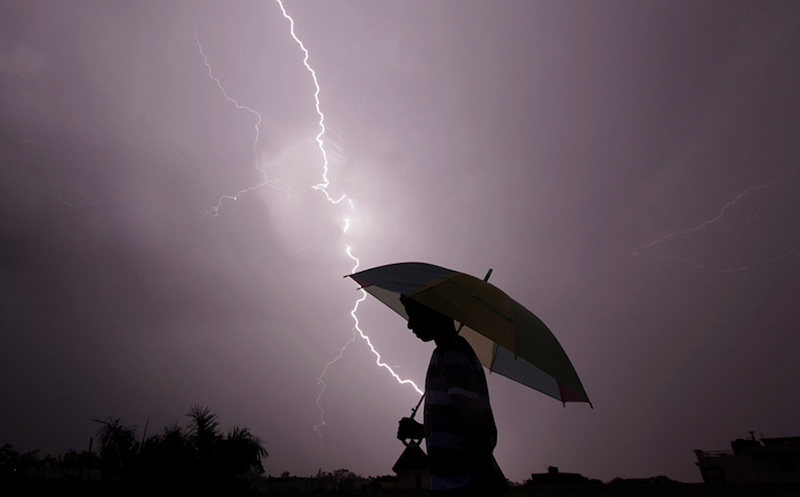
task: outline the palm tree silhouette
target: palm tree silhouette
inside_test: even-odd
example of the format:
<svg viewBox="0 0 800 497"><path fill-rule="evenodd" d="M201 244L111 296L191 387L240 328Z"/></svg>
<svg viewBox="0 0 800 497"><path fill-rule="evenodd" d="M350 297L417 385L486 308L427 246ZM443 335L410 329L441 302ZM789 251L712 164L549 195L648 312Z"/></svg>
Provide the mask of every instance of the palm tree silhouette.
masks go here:
<svg viewBox="0 0 800 497"><path fill-rule="evenodd" d="M226 471L230 474L240 476L247 471L251 471L261 475L264 471L261 460L269 455L263 446L263 442L256 436L251 433L248 428L241 428L234 426L228 433L224 440L221 453L222 460L226 466Z"/></svg>
<svg viewBox="0 0 800 497"><path fill-rule="evenodd" d="M200 471L211 469L210 466L214 463L219 451L221 441L223 440L222 435L218 430L219 424L217 415L212 413L208 407L204 407L198 404L194 404L190 409L187 415L190 419L188 427L189 431L189 441L194 449L197 461Z"/></svg>
<svg viewBox="0 0 800 497"><path fill-rule="evenodd" d="M104 475L118 477L132 465L139 450L139 444L136 440L135 426L124 426L120 418L114 419L110 417L106 420L92 420L102 424L98 432L98 436L100 444L100 457Z"/></svg>
<svg viewBox="0 0 800 497"><path fill-rule="evenodd" d="M170 483L173 489L184 488L230 490L242 486L237 482L241 476L264 474L262 459L268 455L260 438L252 434L248 428L232 427L226 435L221 432L218 417L207 407L195 403L186 415L190 419L185 430L176 424L166 427L163 431L144 438L141 443L137 442L136 427L124 425L120 419L94 420L102 425L98 432L101 459L104 476L126 479L132 482Z"/></svg>

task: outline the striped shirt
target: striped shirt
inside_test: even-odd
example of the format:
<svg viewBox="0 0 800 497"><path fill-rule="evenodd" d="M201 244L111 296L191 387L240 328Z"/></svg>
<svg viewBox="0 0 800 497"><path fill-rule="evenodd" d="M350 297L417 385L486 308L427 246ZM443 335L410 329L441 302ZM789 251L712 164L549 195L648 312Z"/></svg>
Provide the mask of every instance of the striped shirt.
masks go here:
<svg viewBox="0 0 800 497"><path fill-rule="evenodd" d="M490 439L486 445L492 449L496 446L497 434L496 427L490 405L487 385L483 368L469 343L461 336L456 335L440 343L433 353L426 377L425 428L429 462L431 490L449 490L466 486L472 476L469 463L468 429L454 396L461 396L478 401L488 423L487 431Z"/></svg>

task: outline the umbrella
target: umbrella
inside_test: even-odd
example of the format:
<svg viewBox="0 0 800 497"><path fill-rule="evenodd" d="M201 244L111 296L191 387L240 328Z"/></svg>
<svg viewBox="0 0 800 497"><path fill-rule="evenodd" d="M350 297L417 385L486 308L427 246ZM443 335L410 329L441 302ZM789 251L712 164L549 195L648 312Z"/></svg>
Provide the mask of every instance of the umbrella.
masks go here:
<svg viewBox="0 0 800 497"><path fill-rule="evenodd" d="M562 402L590 402L578 376L568 357L552 333L538 317L487 281L459 272L426 263L406 262L372 268L349 275L364 290L385 304L404 318L409 319L399 298L403 295L454 319L460 326L460 334L470 343L483 366L490 370L535 389Z"/></svg>

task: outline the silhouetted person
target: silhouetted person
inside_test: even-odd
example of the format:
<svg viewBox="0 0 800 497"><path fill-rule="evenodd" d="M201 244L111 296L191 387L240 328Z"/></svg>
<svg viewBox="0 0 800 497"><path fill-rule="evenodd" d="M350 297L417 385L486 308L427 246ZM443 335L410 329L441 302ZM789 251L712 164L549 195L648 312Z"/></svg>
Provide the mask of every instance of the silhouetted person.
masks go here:
<svg viewBox="0 0 800 497"><path fill-rule="evenodd" d="M493 450L496 444L497 432L489 401L488 390L482 366L469 343L457 333L451 318L409 299L402 299L409 318L408 326L418 338L425 342L433 340L436 344L426 376L424 418L424 426L409 418L404 418L399 422L398 439L426 439L429 461L431 496L499 496L505 493L507 483L493 456Z"/></svg>

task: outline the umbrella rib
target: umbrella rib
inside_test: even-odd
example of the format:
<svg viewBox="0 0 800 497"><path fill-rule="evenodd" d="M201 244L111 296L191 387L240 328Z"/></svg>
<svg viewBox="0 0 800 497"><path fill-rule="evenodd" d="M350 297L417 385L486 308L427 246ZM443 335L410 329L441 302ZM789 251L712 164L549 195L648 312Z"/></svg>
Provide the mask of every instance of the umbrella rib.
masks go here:
<svg viewBox="0 0 800 497"><path fill-rule="evenodd" d="M500 311L493 305L469 290L462 285L456 281L451 278L453 277L446 276L445 279L458 287L483 304L502 317L510 323L512 323L515 321L511 317L506 315Z"/></svg>

